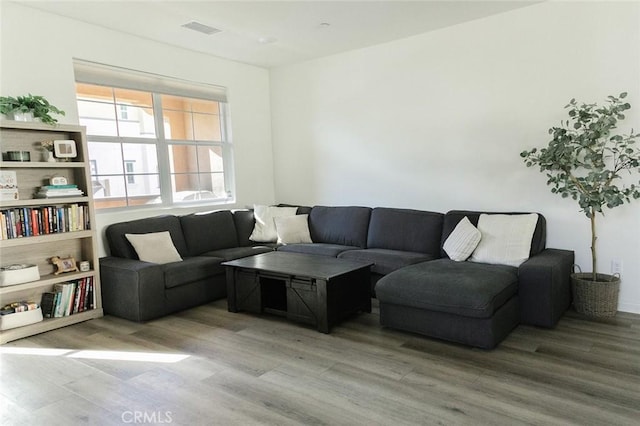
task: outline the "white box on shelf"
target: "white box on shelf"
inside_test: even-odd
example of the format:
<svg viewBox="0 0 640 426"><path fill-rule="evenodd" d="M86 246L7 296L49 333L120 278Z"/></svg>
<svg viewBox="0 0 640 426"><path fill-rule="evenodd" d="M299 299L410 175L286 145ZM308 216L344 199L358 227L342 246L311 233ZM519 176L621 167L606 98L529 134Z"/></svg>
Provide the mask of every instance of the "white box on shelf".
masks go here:
<svg viewBox="0 0 640 426"><path fill-rule="evenodd" d="M0 267L0 287L13 285L40 280L39 268L36 265L26 264L14 264Z"/></svg>
<svg viewBox="0 0 640 426"><path fill-rule="evenodd" d="M6 330L36 323L43 321L43 317L41 308L39 306L37 309L14 313L0 316L0 330Z"/></svg>

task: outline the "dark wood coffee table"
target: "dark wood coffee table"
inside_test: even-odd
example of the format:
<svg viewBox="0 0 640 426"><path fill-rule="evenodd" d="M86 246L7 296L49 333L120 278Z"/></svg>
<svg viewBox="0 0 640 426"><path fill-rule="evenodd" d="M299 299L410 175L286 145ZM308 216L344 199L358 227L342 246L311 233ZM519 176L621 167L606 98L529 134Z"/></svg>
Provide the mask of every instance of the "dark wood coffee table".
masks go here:
<svg viewBox="0 0 640 426"><path fill-rule="evenodd" d="M348 315L360 311L371 312L370 268L374 263L340 259L324 256L275 251L221 263L227 267L227 286L228 308L230 312L246 311L257 313L269 313L285 316L289 319L315 325L320 332L329 333L329 328Z"/></svg>

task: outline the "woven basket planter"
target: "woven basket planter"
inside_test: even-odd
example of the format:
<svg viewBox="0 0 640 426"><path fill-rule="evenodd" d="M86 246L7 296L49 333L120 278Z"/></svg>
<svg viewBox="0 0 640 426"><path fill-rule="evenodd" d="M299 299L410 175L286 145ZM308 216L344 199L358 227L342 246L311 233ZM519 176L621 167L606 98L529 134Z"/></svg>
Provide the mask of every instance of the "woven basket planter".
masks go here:
<svg viewBox="0 0 640 426"><path fill-rule="evenodd" d="M575 273L571 275L573 295L573 303L577 312L592 317L611 317L615 316L617 312L620 281L620 277L603 274L597 274L597 281L592 281L593 277L591 273Z"/></svg>

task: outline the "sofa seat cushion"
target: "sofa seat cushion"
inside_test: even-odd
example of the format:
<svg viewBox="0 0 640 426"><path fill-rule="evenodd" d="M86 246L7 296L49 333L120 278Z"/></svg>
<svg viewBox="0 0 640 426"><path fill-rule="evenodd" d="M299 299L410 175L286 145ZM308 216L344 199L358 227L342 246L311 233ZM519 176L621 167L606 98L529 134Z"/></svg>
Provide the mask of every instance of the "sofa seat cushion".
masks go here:
<svg viewBox="0 0 640 426"><path fill-rule="evenodd" d="M219 274L225 274L225 268L220 264L225 260L222 258L204 256L202 257L194 257L186 258L181 262L170 263L162 265L164 274L165 284L165 288L173 288L189 284L198 281L204 280Z"/></svg>
<svg viewBox="0 0 640 426"><path fill-rule="evenodd" d="M517 293L518 283L517 268L503 265L494 265L466 262L456 262L449 259L440 259L411 265L393 272L380 279L376 285L375 291L379 302L439 312L445 312L468 317L489 318L499 308Z"/></svg>
<svg viewBox="0 0 640 426"><path fill-rule="evenodd" d="M383 249L366 249L362 250L351 250L340 253L337 257L346 259L368 261L375 263L371 270L374 273L385 275L400 268L413 264L434 259L434 256L423 253L410 252L406 251Z"/></svg>
<svg viewBox="0 0 640 426"><path fill-rule="evenodd" d="M238 247L223 249L207 252L202 254L202 256L211 256L224 259L226 261L237 259L250 256L274 251L274 247L270 246L260 245L245 247Z"/></svg>
<svg viewBox="0 0 640 426"><path fill-rule="evenodd" d="M329 256L336 257L341 253L350 250L361 249L358 247L324 243L301 243L299 244L295 244L285 245L278 247L278 251L282 251Z"/></svg>

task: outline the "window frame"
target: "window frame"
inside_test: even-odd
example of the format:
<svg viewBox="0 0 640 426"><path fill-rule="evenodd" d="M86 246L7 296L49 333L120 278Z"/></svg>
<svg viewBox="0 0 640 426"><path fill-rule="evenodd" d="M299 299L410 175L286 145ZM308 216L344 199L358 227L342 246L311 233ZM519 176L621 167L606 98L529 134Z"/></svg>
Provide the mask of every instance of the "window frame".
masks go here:
<svg viewBox="0 0 640 426"><path fill-rule="evenodd" d="M87 132L87 142L111 143L118 144L121 151L127 143L140 144L150 144L155 145L158 165L158 173L128 173L126 167L127 160L122 155L122 174L91 175L92 182L102 176L121 176L124 180L124 194L121 198L128 205L112 207L99 207L99 201L103 198L95 198L98 213L129 211L136 209L179 208L197 206L231 204L235 202L235 174L233 158L233 146L230 136L229 106L225 96L224 100L214 99L205 93L201 96L194 96L197 85L191 92L181 95L175 91L168 93L160 90L151 91L130 86L97 81L93 79L89 81L77 79L75 83L106 87L112 90L119 89L142 91L151 95L155 132L155 137L150 138L146 137L92 135ZM170 162L169 147L177 144L197 147L206 146L219 147L222 157L222 172L224 189L226 196L222 197L190 200L174 200L171 166ZM198 99L218 103L218 116L220 124L220 141L170 139L166 138L164 126L164 114L162 104L162 95L177 96L186 99ZM160 202L148 204L130 204L132 197L128 192L129 178L143 175L157 175L160 188L159 194ZM122 119L120 105L114 95L112 101L115 112L116 125ZM89 102L101 102L81 98L76 89L76 106L80 101ZM197 170L197 175L209 175L216 172L204 173ZM199 179L198 184L198 191L202 191ZM89 151L89 159L93 160Z"/></svg>

